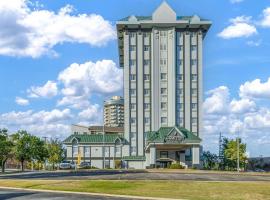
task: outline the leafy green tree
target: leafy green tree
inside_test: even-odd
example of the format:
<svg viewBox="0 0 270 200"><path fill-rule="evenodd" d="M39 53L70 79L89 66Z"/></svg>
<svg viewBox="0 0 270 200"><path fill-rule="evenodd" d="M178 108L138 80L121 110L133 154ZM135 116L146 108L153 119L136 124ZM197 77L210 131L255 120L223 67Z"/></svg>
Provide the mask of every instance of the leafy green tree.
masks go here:
<svg viewBox="0 0 270 200"><path fill-rule="evenodd" d="M39 138L30 134L26 131L18 131L17 133L13 135L14 144L15 144L14 152L16 159L20 161L21 163L21 170L24 171L24 165L25 161L29 161L30 162L36 159L39 163L40 162L44 161L48 156L48 152L45 146L45 143Z"/></svg>
<svg viewBox="0 0 270 200"><path fill-rule="evenodd" d="M13 144L8 135L8 130L6 129L0 129L0 164L3 174L5 171L5 166L7 159L11 157L12 156L12 152Z"/></svg>
<svg viewBox="0 0 270 200"><path fill-rule="evenodd" d="M48 152L48 161L53 167L53 171L55 168L55 164L60 163L62 160L63 162L64 156L64 150L63 145L60 141L56 139L54 141L53 139L47 144Z"/></svg>
<svg viewBox="0 0 270 200"><path fill-rule="evenodd" d="M237 169L238 148L237 140L240 140L239 141L239 163L240 168L246 167L245 166L247 160L246 153L246 144L243 144L240 138L239 138L236 140L229 140L226 146L228 148L224 149L224 155L227 160L227 165L229 169Z"/></svg>
<svg viewBox="0 0 270 200"><path fill-rule="evenodd" d="M217 168L218 162L218 156L216 154L209 152L211 151L205 151L207 152L203 152L203 165L204 169L209 169L209 170Z"/></svg>

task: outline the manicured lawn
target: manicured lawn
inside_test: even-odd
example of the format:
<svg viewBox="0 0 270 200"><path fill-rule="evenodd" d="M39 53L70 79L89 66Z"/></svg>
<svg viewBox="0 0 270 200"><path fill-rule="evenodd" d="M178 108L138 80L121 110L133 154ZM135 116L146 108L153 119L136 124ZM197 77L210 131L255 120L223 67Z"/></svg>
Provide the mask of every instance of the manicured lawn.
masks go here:
<svg viewBox="0 0 270 200"><path fill-rule="evenodd" d="M79 180L74 181L52 180L0 180L0 186L14 187L38 189L58 190L67 191L89 192L100 193L114 194L157 197L176 198L195 200L209 200L213 199L218 200L236 199L238 200L253 199L263 200L270 199L270 182L210 182L188 181L113 181Z"/></svg>

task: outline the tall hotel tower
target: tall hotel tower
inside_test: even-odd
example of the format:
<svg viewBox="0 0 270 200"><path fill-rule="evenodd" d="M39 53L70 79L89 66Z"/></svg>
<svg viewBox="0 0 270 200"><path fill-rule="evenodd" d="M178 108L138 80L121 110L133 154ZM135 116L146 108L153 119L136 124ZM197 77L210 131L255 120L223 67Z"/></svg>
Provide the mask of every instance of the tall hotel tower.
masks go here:
<svg viewBox="0 0 270 200"><path fill-rule="evenodd" d="M151 16L131 16L123 19L117 22L120 65L124 70L124 90L125 112L125 137L130 144L129 156L144 156L146 145L146 133L150 131L157 131L162 127L183 127L199 138L202 127L203 78L203 40L207 32L211 25L210 21L202 19L196 15L192 16L177 16L174 10L164 1Z"/></svg>

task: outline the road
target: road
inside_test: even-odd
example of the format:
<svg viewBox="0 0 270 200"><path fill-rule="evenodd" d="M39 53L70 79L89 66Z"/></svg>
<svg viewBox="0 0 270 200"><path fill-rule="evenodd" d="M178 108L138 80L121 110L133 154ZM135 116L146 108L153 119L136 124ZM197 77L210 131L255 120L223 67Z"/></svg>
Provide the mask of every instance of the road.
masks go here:
<svg viewBox="0 0 270 200"><path fill-rule="evenodd" d="M116 171L106 170L99 170L95 171L91 171L69 172L62 171L54 172L34 172L20 173L14 174L0 175L0 179L34 179L57 180L183 180L206 181L270 181L270 174L266 175L237 174L211 173L187 173L183 172L179 173L171 172L156 172L152 173L145 171L140 170L136 171L124 171L120 170Z"/></svg>
<svg viewBox="0 0 270 200"><path fill-rule="evenodd" d="M126 198L112 197L106 197L90 195L70 194L66 194L54 192L42 192L28 191L22 190L4 189L0 189L0 199L3 200L38 200L36 199L45 200L79 200L77 199L84 200L122 200L120 199L127 200L131 200Z"/></svg>

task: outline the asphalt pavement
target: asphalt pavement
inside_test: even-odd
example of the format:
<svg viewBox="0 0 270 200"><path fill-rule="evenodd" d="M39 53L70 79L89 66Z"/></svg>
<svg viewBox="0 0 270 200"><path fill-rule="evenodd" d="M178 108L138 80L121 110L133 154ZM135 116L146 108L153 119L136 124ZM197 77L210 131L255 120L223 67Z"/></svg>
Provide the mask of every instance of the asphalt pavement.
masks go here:
<svg viewBox="0 0 270 200"><path fill-rule="evenodd" d="M122 200L120 199L127 200L131 200L130 198L110 197L105 197L92 195L72 194L68 194L53 192L39 192L31 191L8 189L0 189L0 199L3 200L38 200L36 199L43 200L79 200L77 199L84 200Z"/></svg>
<svg viewBox="0 0 270 200"><path fill-rule="evenodd" d="M229 174L221 173L193 173L189 172L187 173L183 172L179 173L171 172L149 172L141 170L136 171L122 170L99 170L95 171L87 171L69 172L65 171L49 172L32 172L20 173L12 174L0 175L0 179L33 179L56 180L182 180L205 181L270 181L270 174L266 175L242 174L235 174L227 173Z"/></svg>

